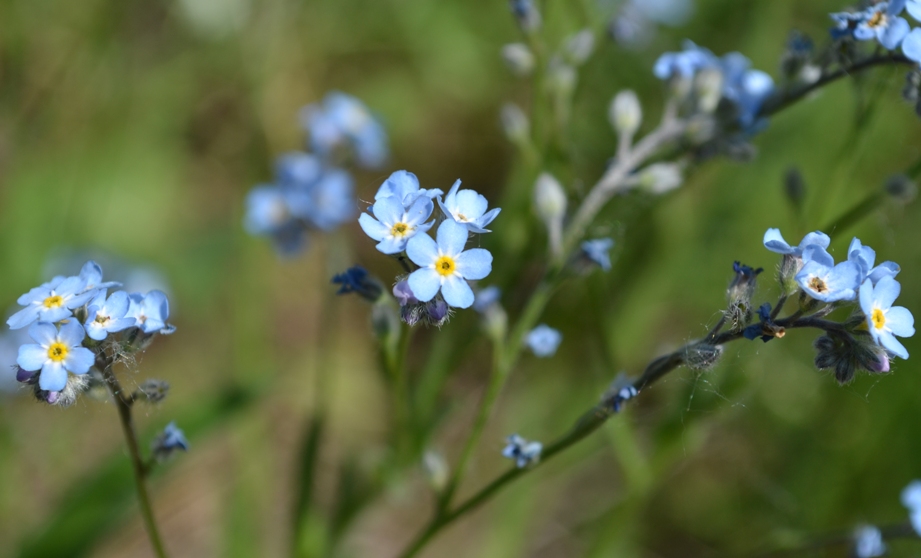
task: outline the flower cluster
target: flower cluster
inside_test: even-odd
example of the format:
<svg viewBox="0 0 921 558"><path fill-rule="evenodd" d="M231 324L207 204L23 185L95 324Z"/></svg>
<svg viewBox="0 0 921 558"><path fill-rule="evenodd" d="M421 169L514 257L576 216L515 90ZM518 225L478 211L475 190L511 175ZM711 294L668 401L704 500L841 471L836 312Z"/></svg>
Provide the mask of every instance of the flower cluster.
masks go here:
<svg viewBox="0 0 921 558"><path fill-rule="evenodd" d="M439 189L421 189L416 175L406 171L396 171L384 182L374 197L375 203L359 217L359 223L366 234L378 243L376 247L380 252L397 257L406 268L409 275L399 278L392 292L401 305L401 317L409 326L421 322L441 327L447 321L451 308L467 308L474 304L474 293L467 281L483 279L491 272L492 256L487 250L480 248L465 249L470 235L490 232L488 226L500 212L499 207L487 211L488 203L485 197L470 189L460 190L460 180L456 181L446 195ZM434 239L426 233L440 220ZM440 210L440 216L433 215L436 203Z"/></svg>
<svg viewBox="0 0 921 558"><path fill-rule="evenodd" d="M514 460L517 468L521 469L537 463L540 459L543 447L540 442L529 442L517 434L509 435L506 440L507 444L503 450L502 455L507 458Z"/></svg>
<svg viewBox="0 0 921 558"><path fill-rule="evenodd" d="M337 162L347 159L344 155L354 154L354 159L360 167L378 168L388 156L386 137L382 126L358 100L345 94L335 92L327 95L322 104L308 106L302 109L302 120L309 134L309 143L315 154L294 151L278 158L275 168L275 181L271 184L260 185L251 190L246 199L245 228L251 235L271 237L277 249L282 255L294 255L304 248L309 230L327 232L352 219L355 213L355 201L353 179L347 171L337 166Z"/></svg>
<svg viewBox="0 0 921 558"><path fill-rule="evenodd" d="M17 359L17 380L33 386L39 400L63 406L71 405L80 393L88 387L90 380L87 375L96 365L101 354L110 349L118 354L129 353L146 347L156 334L170 334L176 329L168 323L169 307L165 293L156 290L143 294L119 290L108 294L108 289L122 286L115 282L103 282L101 266L90 260L75 277L58 276L21 296L16 302L23 307L6 321L10 329L17 330L28 327L28 334L34 342L20 345Z"/></svg>

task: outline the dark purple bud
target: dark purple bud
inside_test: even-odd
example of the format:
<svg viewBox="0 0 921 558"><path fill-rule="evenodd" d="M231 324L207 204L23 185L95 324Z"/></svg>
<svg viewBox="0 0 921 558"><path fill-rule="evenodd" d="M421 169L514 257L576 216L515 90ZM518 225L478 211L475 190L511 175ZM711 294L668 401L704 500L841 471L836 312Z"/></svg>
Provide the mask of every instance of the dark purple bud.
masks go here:
<svg viewBox="0 0 921 558"><path fill-rule="evenodd" d="M54 391L45 392L45 400L50 404L55 404L60 396L60 392Z"/></svg>
<svg viewBox="0 0 921 558"><path fill-rule="evenodd" d="M403 280L394 285L392 292L399 302L401 307L410 304L415 304L419 302L414 295L409 285L407 280Z"/></svg>
<svg viewBox="0 0 921 558"><path fill-rule="evenodd" d="M444 300L440 298L437 298L427 303L426 308L428 323L436 327L441 327L448 321L450 308Z"/></svg>
<svg viewBox="0 0 921 558"><path fill-rule="evenodd" d="M23 383L32 384L37 383L40 371L27 371L17 366L16 379L17 381Z"/></svg>

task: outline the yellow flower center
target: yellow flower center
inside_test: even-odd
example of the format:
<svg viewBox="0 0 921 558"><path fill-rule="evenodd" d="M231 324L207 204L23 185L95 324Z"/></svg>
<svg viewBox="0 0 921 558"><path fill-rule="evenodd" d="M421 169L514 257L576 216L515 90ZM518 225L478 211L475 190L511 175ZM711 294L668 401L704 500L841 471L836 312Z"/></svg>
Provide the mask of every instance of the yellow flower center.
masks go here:
<svg viewBox="0 0 921 558"><path fill-rule="evenodd" d="M455 273L456 265L455 261L450 256L444 255L436 259L435 266L436 272L443 276L449 276Z"/></svg>
<svg viewBox="0 0 921 558"><path fill-rule="evenodd" d="M813 277L808 284L811 289L820 294L828 291L829 290L825 282L821 279L817 277Z"/></svg>
<svg viewBox="0 0 921 558"><path fill-rule="evenodd" d="M886 17L884 13L880 11L878 11L867 21L867 25L872 28L880 26L884 26L886 23Z"/></svg>
<svg viewBox="0 0 921 558"><path fill-rule="evenodd" d="M876 329L882 329L884 326L886 321L884 312L878 308L874 308L871 315L871 320L873 324Z"/></svg>
<svg viewBox="0 0 921 558"><path fill-rule="evenodd" d="M402 237L406 235L411 229L409 225L405 223L401 222L394 224L391 230L391 234L395 237Z"/></svg>
<svg viewBox="0 0 921 558"><path fill-rule="evenodd" d="M43 305L47 308L55 308L59 307L63 305L63 300L61 296L57 295L53 295L48 297L43 301Z"/></svg>
<svg viewBox="0 0 921 558"><path fill-rule="evenodd" d="M106 324L111 319L107 316L99 314L98 313L94 321L99 324Z"/></svg>
<svg viewBox="0 0 921 558"><path fill-rule="evenodd" d="M48 349L48 355L49 359L56 362L60 362L64 360L67 356L69 350L67 346L59 342L57 342L50 345Z"/></svg>

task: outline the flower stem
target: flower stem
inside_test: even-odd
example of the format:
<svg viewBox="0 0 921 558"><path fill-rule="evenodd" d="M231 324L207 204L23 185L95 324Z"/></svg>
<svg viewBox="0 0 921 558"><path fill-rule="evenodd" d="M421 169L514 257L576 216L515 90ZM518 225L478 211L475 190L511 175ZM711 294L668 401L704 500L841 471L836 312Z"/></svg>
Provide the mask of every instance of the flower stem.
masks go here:
<svg viewBox="0 0 921 558"><path fill-rule="evenodd" d="M119 414L120 421L127 445L132 466L141 514L144 525L155 554L159 558L166 558L167 554L159 533L146 485L146 477L149 469L142 459L132 417L132 398L124 392L112 370L113 361L111 357L100 355L97 359L97 367L101 370L107 386L112 396Z"/></svg>

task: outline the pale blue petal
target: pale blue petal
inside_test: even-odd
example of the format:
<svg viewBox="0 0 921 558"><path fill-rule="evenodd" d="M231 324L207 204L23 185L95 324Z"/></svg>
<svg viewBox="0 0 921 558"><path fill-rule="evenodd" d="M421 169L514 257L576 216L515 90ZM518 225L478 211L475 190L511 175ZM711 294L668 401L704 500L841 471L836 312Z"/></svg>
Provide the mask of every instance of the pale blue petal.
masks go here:
<svg viewBox="0 0 921 558"><path fill-rule="evenodd" d="M501 208L494 208L483 215L483 216L476 220L476 226L483 230L476 232L490 232L484 228L487 226L497 217L501 210Z"/></svg>
<svg viewBox="0 0 921 558"><path fill-rule="evenodd" d="M107 311L107 315L113 318L122 318L127 312L129 304L128 295L127 291L115 291L108 299L105 305Z"/></svg>
<svg viewBox="0 0 921 558"><path fill-rule="evenodd" d="M404 251L407 245L407 237L389 237L384 239L376 245L376 249L381 252L388 255L397 254Z"/></svg>
<svg viewBox="0 0 921 558"><path fill-rule="evenodd" d="M17 300L17 304L24 306L34 302L39 302L50 296L52 288L45 285L37 287L33 288L28 292L20 296ZM59 277L60 281L63 281L64 277Z"/></svg>
<svg viewBox="0 0 921 558"><path fill-rule="evenodd" d="M468 220L474 220L484 214L488 206L488 203L485 197L472 190L461 190L456 197L456 202L454 206L456 213L464 216Z"/></svg>
<svg viewBox="0 0 921 558"><path fill-rule="evenodd" d="M915 333L913 316L907 308L896 306L889 309L884 316L886 320L885 325L893 334L902 337L911 337Z"/></svg>
<svg viewBox="0 0 921 558"><path fill-rule="evenodd" d="M906 36L911 28L908 23L904 18L898 17L894 17L886 27L878 32L878 37L880 44L889 50L893 50L897 48L901 42Z"/></svg>
<svg viewBox="0 0 921 558"><path fill-rule="evenodd" d="M921 1L917 0L909 0L905 7L910 14L917 20L921 21Z"/></svg>
<svg viewBox="0 0 921 558"><path fill-rule="evenodd" d="M465 280L457 276L448 276L442 286L442 294L446 303L450 306L458 308L468 308L473 304L475 297L473 292Z"/></svg>
<svg viewBox="0 0 921 558"><path fill-rule="evenodd" d="M909 359L909 354L906 349L895 337L892 333L885 331L881 331L879 337L879 342L883 347L897 356L903 359Z"/></svg>
<svg viewBox="0 0 921 558"><path fill-rule="evenodd" d="M63 296L68 295L73 295L81 292L85 289L86 281L82 278L78 276L73 276L65 279L55 290L56 294Z"/></svg>
<svg viewBox="0 0 921 558"><path fill-rule="evenodd" d="M452 207L455 205L455 201L458 190L461 184L461 180L457 179L447 193L444 198L444 205L442 205L443 210L446 204L448 207ZM445 211L446 214L450 213L449 211Z"/></svg>
<svg viewBox="0 0 921 558"><path fill-rule="evenodd" d="M87 303L88 309L94 307L100 309L104 307L106 300L106 293L103 289L99 291L95 291L95 294L92 300Z"/></svg>
<svg viewBox="0 0 921 558"><path fill-rule="evenodd" d="M802 251L802 258L805 263L814 262L824 267L830 268L834 266L834 259L824 248L818 245L810 245Z"/></svg>
<svg viewBox="0 0 921 558"><path fill-rule="evenodd" d="M164 323L169 317L169 305L167 295L159 290L152 290L146 295L144 302L149 311L149 315L155 318Z"/></svg>
<svg viewBox="0 0 921 558"><path fill-rule="evenodd" d="M372 208L373 214L381 223L390 227L394 224L402 221L404 210L402 203L394 197L385 197L376 201Z"/></svg>
<svg viewBox="0 0 921 558"><path fill-rule="evenodd" d="M442 253L452 256L456 256L463 251L468 238L468 231L467 227L452 220L445 220L439 227L437 233L437 244Z"/></svg>
<svg viewBox="0 0 921 558"><path fill-rule="evenodd" d="M408 280L410 288L417 299L422 302L428 302L435 296L441 287L441 277L437 272L430 268L422 268L409 275Z"/></svg>
<svg viewBox="0 0 921 558"><path fill-rule="evenodd" d="M889 309L900 294L900 284L894 279L890 277L883 277L876 285L873 290L873 298L876 305L882 309Z"/></svg>
<svg viewBox="0 0 921 558"><path fill-rule="evenodd" d="M390 234L391 229L373 218L370 214L362 213L359 219L359 223L363 231L372 239L379 241Z"/></svg>
<svg viewBox="0 0 921 558"><path fill-rule="evenodd" d="M136 321L134 318L121 318L119 319L114 319L106 329L110 332L116 332L124 330L135 325Z"/></svg>
<svg viewBox="0 0 921 558"><path fill-rule="evenodd" d="M476 248L461 253L456 258L457 272L463 277L470 280L477 280L485 278L491 271L493 258L490 252L484 249Z"/></svg>
<svg viewBox="0 0 921 558"><path fill-rule="evenodd" d="M87 336L97 341L101 341L107 337L108 333L107 329L103 327L97 322L95 322L95 314L90 314L86 323L85 331Z"/></svg>
<svg viewBox="0 0 921 558"><path fill-rule="evenodd" d="M98 295L105 295L105 289L93 289L69 298L65 303L65 307L72 309L82 306Z"/></svg>
<svg viewBox="0 0 921 558"><path fill-rule="evenodd" d="M39 311L40 307L35 305L30 305L12 315L6 322L10 329L17 330L29 325L37 320L39 316Z"/></svg>
<svg viewBox="0 0 921 558"><path fill-rule="evenodd" d="M61 391L65 388L67 381L67 372L62 364L48 359L43 366L41 372L39 379L39 386L42 390L51 391Z"/></svg>
<svg viewBox="0 0 921 558"><path fill-rule="evenodd" d="M900 271L900 266L894 262L886 261L877 266L870 271L868 276L872 281L874 285L880 281L883 277L895 277Z"/></svg>
<svg viewBox="0 0 921 558"><path fill-rule="evenodd" d="M766 232L763 239L763 245L769 250L781 254L790 254L794 252L794 250L783 238L778 228L769 228Z"/></svg>
<svg viewBox="0 0 921 558"><path fill-rule="evenodd" d="M39 344L45 347L49 346L57 340L58 335L58 331L53 324L45 322L39 322L34 324L30 327L28 332L30 336L34 340Z"/></svg>
<svg viewBox="0 0 921 558"><path fill-rule="evenodd" d="M873 39L877 37L875 30L870 28L864 24L859 24L855 29L853 34L856 39L864 41Z"/></svg>
<svg viewBox="0 0 921 558"><path fill-rule="evenodd" d="M63 363L65 368L69 371L77 375L81 375L87 373L95 361L95 356L92 351L84 347L73 347L68 353L67 357Z"/></svg>
<svg viewBox="0 0 921 558"><path fill-rule="evenodd" d="M868 318L871 316L873 309L873 285L871 279L866 279L861 285L859 291L859 302L861 310ZM871 332L876 328L870 327Z"/></svg>
<svg viewBox="0 0 921 558"><path fill-rule="evenodd" d="M921 28L915 28L904 38L901 47L905 56L914 61L921 62ZM912 3L908 5L908 10L915 19L921 20L921 3Z"/></svg>
<svg viewBox="0 0 921 558"><path fill-rule="evenodd" d="M431 199L421 196L415 200L406 212L406 223L414 227L428 219L431 215L434 209L434 204Z"/></svg>
<svg viewBox="0 0 921 558"><path fill-rule="evenodd" d="M856 291L859 287L861 276L859 267L852 262L844 262L835 266L827 278L827 284L830 291L826 296L825 301L829 302L841 300L853 300L856 296Z"/></svg>
<svg viewBox="0 0 921 558"><path fill-rule="evenodd" d="M816 231L809 233L804 237L799 246L799 251L803 252L808 246L815 245L819 246L825 250L830 244L830 237L821 231Z"/></svg>
<svg viewBox="0 0 921 558"><path fill-rule="evenodd" d="M404 170L393 172L390 176L382 185L375 196L375 200L390 196L394 196L402 204L403 199L406 195L419 190L419 182L416 176L412 173Z"/></svg>
<svg viewBox="0 0 921 558"><path fill-rule="evenodd" d="M36 371L41 369L44 364L48 359L48 353L46 349L39 345L35 344L27 344L19 347L17 363L22 369L29 371Z"/></svg>
<svg viewBox="0 0 921 558"><path fill-rule="evenodd" d="M43 322L56 322L72 316L72 311L65 307L46 308L38 306L39 320Z"/></svg>
<svg viewBox="0 0 921 558"><path fill-rule="evenodd" d="M887 16L896 16L900 14L903 10L905 8L906 0L889 0L887 11Z"/></svg>
<svg viewBox="0 0 921 558"><path fill-rule="evenodd" d="M85 263L80 271L79 276L84 280L87 285L94 286L102 281L103 275L101 267L94 261L90 260Z"/></svg>
<svg viewBox="0 0 921 558"><path fill-rule="evenodd" d="M432 265L438 257L438 248L434 240L426 234L422 233L414 236L410 239L406 246L407 257L416 264L420 266L425 267Z"/></svg>

